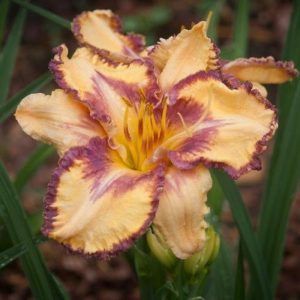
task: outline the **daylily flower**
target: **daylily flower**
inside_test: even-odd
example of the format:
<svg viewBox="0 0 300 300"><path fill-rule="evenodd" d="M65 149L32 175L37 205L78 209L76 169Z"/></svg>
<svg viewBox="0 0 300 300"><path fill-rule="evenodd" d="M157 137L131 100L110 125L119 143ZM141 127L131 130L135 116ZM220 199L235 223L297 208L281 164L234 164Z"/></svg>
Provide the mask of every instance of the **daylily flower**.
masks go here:
<svg viewBox="0 0 300 300"><path fill-rule="evenodd" d="M16 117L25 132L34 138L55 145L61 157L59 164L51 177L45 201L43 233L60 242L72 251L106 259L130 247L151 225L158 239L170 248L178 258L184 259L201 250L205 242L207 224L204 217L209 211L206 204L207 194L213 184L207 167L224 168L234 179L251 170L260 168L259 154L263 152L277 127L276 113L272 104L247 82L242 83L231 75L223 75L217 49L206 35L207 22L201 22L188 29L182 30L177 36L161 41L150 49L144 47L143 38L133 34L125 35L121 33L118 18L109 11L85 12L74 20L73 29L82 46L69 58L67 46L62 45L55 49L55 56L49 65L59 86L50 96L38 93L26 97L17 108Z"/></svg>

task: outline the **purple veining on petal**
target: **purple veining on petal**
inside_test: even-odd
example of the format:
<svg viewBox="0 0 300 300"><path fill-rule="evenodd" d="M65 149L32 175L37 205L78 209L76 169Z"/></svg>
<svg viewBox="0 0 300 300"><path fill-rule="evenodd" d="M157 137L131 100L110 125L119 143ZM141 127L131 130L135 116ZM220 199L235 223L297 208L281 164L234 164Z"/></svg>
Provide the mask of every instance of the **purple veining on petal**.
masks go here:
<svg viewBox="0 0 300 300"><path fill-rule="evenodd" d="M263 97L257 89L253 89L253 85L249 82L242 82L233 76L219 72L218 70L205 72L201 71L182 80L174 86L172 90L171 89L172 102L176 103L178 96L180 90L198 80L206 80L213 79L223 82L229 89L244 89L248 93L254 96L260 103L264 104L265 108L273 111L274 113L273 118L270 124L269 131L256 143L254 152L250 161L239 169L237 170L225 164L208 160L202 157L200 157L191 162L179 162L179 156L171 151L169 155L171 161L173 160L176 165L180 168L191 168L196 166L201 163L202 163L208 167L224 169L232 178L236 179L251 170L259 170L261 166L259 155L266 150L266 146L268 142L272 137L277 127L277 111L274 105L267 99Z"/></svg>
<svg viewBox="0 0 300 300"><path fill-rule="evenodd" d="M84 178L95 178L95 182L101 182L101 178L106 178L108 169L112 167L112 163L108 155L107 151L111 151L107 145L107 139L92 138L87 146L83 147L75 147L66 152L62 159L59 161L59 165L55 170L48 185L48 190L44 202L44 223L42 229L43 234L48 236L54 228L53 223L58 213L57 209L53 207L57 194L57 189L59 185L61 175L72 167L76 160L81 160L85 165L87 171ZM148 215L148 217L138 231L134 233L128 238L113 246L111 250L107 251L100 251L93 253L84 253L83 249L73 250L70 245L62 243L70 252L90 257L96 257L102 259L108 259L129 248L135 241L139 237L144 233L152 222L158 206L159 196L163 189L164 181L164 174L165 166L161 164L151 171L140 175L140 178L134 178L133 182L130 178L124 178L127 176L121 176L112 184L100 192L104 193L108 191L112 191L115 197L133 188L134 184L137 184L143 180L154 178L155 180L154 188L151 192L151 204L152 208ZM96 183L92 188L97 190Z"/></svg>
<svg viewBox="0 0 300 300"><path fill-rule="evenodd" d="M190 169L195 167L201 162L201 158L199 152L206 151L210 149L212 138L218 133L218 128L224 126L228 125L228 123L221 120L209 120L207 119L203 121L203 124L207 123L211 123L211 125L202 129L201 129L193 134L192 137L188 137L177 149L168 152L168 156L172 163L177 167L181 169ZM181 158L182 155L187 154L193 155L193 153L196 153L195 159L191 161L186 161Z"/></svg>
<svg viewBox="0 0 300 300"><path fill-rule="evenodd" d="M182 123L180 118L179 117L178 113L181 115L185 123L188 127L194 124L206 113L205 108L203 105L196 102L191 99L189 99L179 98L174 105L169 105L167 109L167 114L168 126L169 128L176 127L174 128L182 127Z"/></svg>
<svg viewBox="0 0 300 300"><path fill-rule="evenodd" d="M93 79L97 93L97 95L102 95L101 88L101 83L104 82L118 94L123 97L127 98L133 104L137 101L139 100L139 88L137 84L130 84L123 82L125 81L115 79L104 75L99 72L97 72L97 74Z"/></svg>
<svg viewBox="0 0 300 300"><path fill-rule="evenodd" d="M53 74L58 85L68 93L72 93L76 99L84 103L89 108L91 117L100 121L110 123L111 121L109 116L108 116L105 104L96 97L101 97L101 84L96 83L100 80L104 81L107 84L122 97L124 97L136 103L139 99L139 93L140 87L136 84L128 84L121 80L117 80L108 76L105 76L99 72L94 73L98 75L91 79L95 82L95 95L88 93L85 94L84 99L80 97L78 92L75 88L71 88L65 80L63 71L60 69L60 65L64 64L62 57L63 45L61 45L53 50L54 54L58 57L51 60L49 64L49 67ZM142 89L148 101L155 104L158 100L159 88L153 65L147 60L143 61L140 59L133 60L128 63L117 62L111 63L109 59L105 60L110 66L115 67L119 66L120 64L129 66L131 64L141 65L147 67L146 73L149 83ZM110 99L106 99L107 102Z"/></svg>
<svg viewBox="0 0 300 300"><path fill-rule="evenodd" d="M133 234L128 238L119 243L114 245L112 249L108 251L100 251L93 253L86 253L82 250L73 250L71 246L67 244L62 244L68 251L73 254L78 254L83 256L92 258L93 257L98 258L102 260L107 260L114 256L115 256L131 247L134 243L148 228L152 222L155 216L156 211L158 207L159 201L159 197L163 189L164 183L164 167L165 166L161 165L151 172L156 175L156 187L152 194L153 194L152 199L152 209L149 214L147 219L138 231Z"/></svg>

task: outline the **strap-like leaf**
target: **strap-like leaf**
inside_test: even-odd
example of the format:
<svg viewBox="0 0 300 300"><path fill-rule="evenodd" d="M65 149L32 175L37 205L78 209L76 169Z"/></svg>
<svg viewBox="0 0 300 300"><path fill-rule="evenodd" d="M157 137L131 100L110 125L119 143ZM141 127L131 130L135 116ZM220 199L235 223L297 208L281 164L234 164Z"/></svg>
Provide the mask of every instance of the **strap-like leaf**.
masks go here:
<svg viewBox="0 0 300 300"><path fill-rule="evenodd" d="M6 102L4 104L0 105L0 123L5 121L15 110L17 106L23 98L29 94L36 92L40 90L49 83L51 82L52 78L51 74L48 72L46 72L28 85Z"/></svg>
<svg viewBox="0 0 300 300"><path fill-rule="evenodd" d="M244 57L247 55L248 39L248 24L249 20L250 2L249 0L237 0L236 3L237 3L235 23L233 41L235 54L235 57Z"/></svg>
<svg viewBox="0 0 300 300"><path fill-rule="evenodd" d="M2 0L0 3L0 47L2 44L3 36L5 31L5 27L8 14L10 5L10 0Z"/></svg>
<svg viewBox="0 0 300 300"><path fill-rule="evenodd" d="M234 299L237 300L244 300L245 298L245 288L244 269L244 260L243 247L241 241L239 243L239 248L237 264L236 272L235 277L235 292Z"/></svg>
<svg viewBox="0 0 300 300"><path fill-rule="evenodd" d="M16 17L3 51L1 60L0 61L0 103L3 103L6 99L9 90L10 82L12 76L18 49L22 34L23 26L25 21L26 15L26 9L21 8L19 12Z"/></svg>
<svg viewBox="0 0 300 300"><path fill-rule="evenodd" d="M258 230L258 236L266 262L267 269L271 284L272 294L275 294L283 251L288 218L294 196L298 185L300 174L300 120L299 116L300 106L300 78L284 85L280 86L279 91L278 103L279 109L279 129L276 138L266 189L264 195ZM298 37L300 29L300 1L295 0L283 57L284 59L293 60L297 68L300 69L300 59L299 52L300 42ZM255 293L255 286L251 291ZM256 299L256 294L251 299Z"/></svg>
<svg viewBox="0 0 300 300"><path fill-rule="evenodd" d="M221 241L220 248L218 256L216 260L211 267L211 270L207 282L204 297L205 299L228 300L233 300L234 284L234 276L232 264L231 253L223 238L221 236Z"/></svg>
<svg viewBox="0 0 300 300"><path fill-rule="evenodd" d="M250 4L251 2L248 0L236 0L236 5L234 26L233 35L233 39L230 45L225 48L223 48L221 52L221 56L225 59L231 60L240 57L245 57L247 53L248 39L249 20Z"/></svg>
<svg viewBox="0 0 300 300"><path fill-rule="evenodd" d="M48 157L55 153L55 152L54 148L48 145L44 144L42 144L37 147L37 148L31 155L20 169L17 174L14 182L16 190L20 193L23 188L25 185L35 173Z"/></svg>
<svg viewBox="0 0 300 300"><path fill-rule="evenodd" d="M0 163L0 215L5 223L12 240L15 245L23 244L27 251L20 258L22 267L28 280L35 299L51 300L58 299L64 299L64 294L59 287L58 287L51 274L48 270L39 251L32 240L32 236L26 217L15 190L2 163Z"/></svg>
<svg viewBox="0 0 300 300"><path fill-rule="evenodd" d="M271 295L270 288L268 282L266 270L260 247L259 247L255 233L252 228L249 216L247 210L244 205L242 198L238 189L236 185L228 175L221 171L215 170L214 172L223 190L225 196L230 205L233 216L239 231L240 236L242 241L245 248L252 274L256 277L258 284L260 295L259 299L264 299L268 300L271 299Z"/></svg>
<svg viewBox="0 0 300 300"><path fill-rule="evenodd" d="M7 265L25 253L26 253L26 247L22 244L18 244L0 253L0 269L4 268ZM37 245L47 240L48 239L43 236L40 236L34 239L34 243Z"/></svg>
<svg viewBox="0 0 300 300"><path fill-rule="evenodd" d="M69 30L71 29L71 25L69 21L51 12L36 5L20 0L14 0L12 1L23 7L47 19L58 25L63 27Z"/></svg>
<svg viewBox="0 0 300 300"><path fill-rule="evenodd" d="M273 294L276 288L284 244L284 240L287 226L288 218L295 192L298 185L300 174L300 120L299 116L300 106L300 80L298 80L298 87L295 95L293 99L288 121L283 135L281 139L281 145L276 164L273 168L272 178L268 181L269 187L264 199L260 220L259 232L258 236L266 259L268 271L270 275ZM283 101L287 101L287 99L280 99Z"/></svg>

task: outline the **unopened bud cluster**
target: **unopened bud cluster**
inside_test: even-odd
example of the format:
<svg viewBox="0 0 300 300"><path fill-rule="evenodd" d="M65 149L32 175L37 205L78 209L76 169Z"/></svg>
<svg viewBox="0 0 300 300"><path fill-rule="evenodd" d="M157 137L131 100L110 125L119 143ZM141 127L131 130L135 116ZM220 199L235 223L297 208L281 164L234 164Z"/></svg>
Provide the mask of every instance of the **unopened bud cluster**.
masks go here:
<svg viewBox="0 0 300 300"><path fill-rule="evenodd" d="M215 231L210 225L207 229L206 234L207 237L206 242L202 250L190 257L184 261L184 268L186 272L192 275L196 275L206 269L215 259L216 258L219 251L220 243L220 239L218 235Z"/></svg>
<svg viewBox="0 0 300 300"><path fill-rule="evenodd" d="M194 276L207 271L208 266L215 260L219 251L220 243L220 239L218 235L215 231L212 226L209 226L206 231L206 242L201 251L200 251L187 259L183 261L184 269L187 274ZM150 249L152 253L162 265L169 269L173 268L178 260L170 249L150 230L147 233L147 242Z"/></svg>

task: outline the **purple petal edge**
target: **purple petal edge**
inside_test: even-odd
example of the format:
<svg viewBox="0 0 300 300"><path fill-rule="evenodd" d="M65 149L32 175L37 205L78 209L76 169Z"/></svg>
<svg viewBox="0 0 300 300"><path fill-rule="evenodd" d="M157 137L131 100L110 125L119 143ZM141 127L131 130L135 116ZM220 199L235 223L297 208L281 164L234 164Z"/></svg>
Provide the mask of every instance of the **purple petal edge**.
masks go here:
<svg viewBox="0 0 300 300"><path fill-rule="evenodd" d="M88 155L89 147L107 147L107 140L97 137L90 140L87 146L83 147L74 147L67 151L64 156L60 160L58 166L54 171L48 184L48 188L47 193L44 199L44 223L42 227L42 233L47 237L53 229L53 223L55 216L59 213L51 206L55 201L57 194L57 190L60 180L60 176L72 166L77 158ZM163 189L165 168L164 164L160 164L157 168L151 171L156 174L156 188L153 192L152 209L148 216L147 220L143 224L140 229L127 239L117 244L109 251L100 251L93 253L86 253L82 250L73 250L70 244L61 243L69 253L76 254L90 258L97 258L103 260L107 260L114 256L115 256L131 247L136 240L148 229L154 218L159 202L159 197Z"/></svg>
<svg viewBox="0 0 300 300"><path fill-rule="evenodd" d="M63 48L64 44L63 44L53 49L53 53L58 56L58 59L52 59L49 64L49 70L53 73L56 83L65 91L72 94L75 98L86 105L90 111L90 116L94 119L100 121L105 121L109 116L105 115L101 115L97 114L96 110L86 99L82 99L79 95L78 91L74 88L70 88L66 81L65 82L63 71L61 71L59 67L63 64L62 56ZM145 65L147 68L146 76L147 75L149 79L149 85L145 89L145 94L148 101L154 103L158 102L159 89L158 82L155 73L154 67L150 61L148 60L134 59L128 62L115 61L115 60L109 58L108 56L104 57L100 55L100 59L109 65L115 67L119 65L125 65L136 64ZM94 48L93 53L100 54L101 50Z"/></svg>
<svg viewBox="0 0 300 300"><path fill-rule="evenodd" d="M271 122L269 131L256 143L255 150L250 161L239 169L238 170L223 163L211 161L203 157L199 157L199 159L189 162L185 162L178 159L176 151L171 151L168 153L168 157L175 166L181 169L191 169L202 163L209 168L220 168L227 172L233 179L238 179L242 175L252 170L261 170L261 162L258 156L265 151L267 143L272 137L276 128L278 121L276 107L267 99L261 95L257 89L253 89L253 85L249 82L240 82L235 76L223 74L219 71L212 70L207 72L201 71L182 80L174 86L171 92L172 101L176 102L179 90L197 80L207 80L211 78L218 80L225 84L228 88L233 89L243 88L248 93L252 95L260 102L264 104L266 109L270 109L274 112L274 116Z"/></svg>
<svg viewBox="0 0 300 300"><path fill-rule="evenodd" d="M273 65L286 71L288 75L292 77L293 78L298 76L299 75L299 71L294 67L294 63L291 61L277 61L271 56L267 56L269 57L264 57L258 58L254 57L246 58L239 58L235 60L231 61L227 61L223 60L222 63L222 67L226 68L226 64L229 64L234 62L243 66L252 65L250 64L265 65Z"/></svg>

